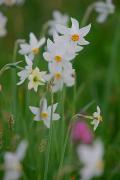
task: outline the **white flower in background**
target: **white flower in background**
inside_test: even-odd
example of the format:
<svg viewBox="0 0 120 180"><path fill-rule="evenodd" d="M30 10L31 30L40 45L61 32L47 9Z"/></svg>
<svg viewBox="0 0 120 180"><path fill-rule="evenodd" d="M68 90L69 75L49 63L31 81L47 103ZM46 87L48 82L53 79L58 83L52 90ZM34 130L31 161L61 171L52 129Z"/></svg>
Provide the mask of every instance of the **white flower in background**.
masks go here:
<svg viewBox="0 0 120 180"><path fill-rule="evenodd" d="M18 147L16 151L17 152L11 153L13 152L6 152L4 158L5 162L4 163L5 174L4 175L4 180L17 180L21 177L22 173L22 170L21 161L24 159L26 151L28 144L25 140L23 140Z"/></svg>
<svg viewBox="0 0 120 180"><path fill-rule="evenodd" d="M97 22L100 23L101 23L105 22L109 14L113 14L115 10L115 7L113 3L112 4L112 0L106 0L106 2L100 1L96 2L95 4L95 8L96 12L100 13L99 14L97 18Z"/></svg>
<svg viewBox="0 0 120 180"><path fill-rule="evenodd" d="M27 64L24 69L17 73L20 78L20 82L17 83L17 85L20 85L28 78L32 71L32 67L33 63L29 58L28 56L25 56L25 60Z"/></svg>
<svg viewBox="0 0 120 180"><path fill-rule="evenodd" d="M78 146L77 150L78 156L80 160L83 164L83 168L80 170L81 180L89 180L93 178L94 176L98 176L102 175L104 168L103 157L104 153L104 149L103 144L101 140L97 139L93 144L94 145L82 145L82 144Z"/></svg>
<svg viewBox="0 0 120 180"><path fill-rule="evenodd" d="M93 115L93 121L91 123L94 127L94 131L95 131L99 124L102 120L102 118L100 108L101 107L97 106L97 112L94 112Z"/></svg>
<svg viewBox="0 0 120 180"><path fill-rule="evenodd" d="M28 87L29 91L30 89L34 89L35 92L36 90L36 93L39 85L44 85L45 83L44 75L47 73L44 71L40 71L38 67L37 67L33 70L32 71L29 76L28 78L29 80Z"/></svg>
<svg viewBox="0 0 120 180"><path fill-rule="evenodd" d="M89 44L89 42L84 39L86 38L84 38L89 32L91 28L91 24L89 24L89 25L82 28L79 28L79 22L75 19L71 18L72 26L71 28L65 27L67 26L59 25L60 24L56 25L56 27L57 31L61 34L65 36L69 41L75 44L82 45L80 46L85 45Z"/></svg>
<svg viewBox="0 0 120 180"><path fill-rule="evenodd" d="M28 45L28 43L20 44L20 48L21 48L19 51L20 54L25 55L29 55L30 59L32 59L33 61L34 56L38 54L41 46L45 43L45 38L44 37L39 40L37 40L37 39L33 33L30 33L30 40Z"/></svg>
<svg viewBox="0 0 120 180"><path fill-rule="evenodd" d="M65 14L64 15L60 12L58 11L54 11L53 14L53 20L48 21L49 30L48 34L49 32L49 35L53 35L54 31L56 31L56 24L59 24L67 26L67 25L69 21L69 16Z"/></svg>
<svg viewBox="0 0 120 180"><path fill-rule="evenodd" d="M7 6L13 6L15 4L19 4L17 5L22 4L24 3L24 0L0 0L0 5L3 4Z"/></svg>
<svg viewBox="0 0 120 180"><path fill-rule="evenodd" d="M51 114L52 106L48 106L47 108L47 101L45 98L41 100L40 103L40 107L35 107L31 106L29 107L32 113L35 115L34 120L36 121L40 121L42 120L44 124L47 128L50 128ZM53 105L53 110L52 121L59 120L60 118L59 114L55 113L58 103L57 103Z"/></svg>
<svg viewBox="0 0 120 180"><path fill-rule="evenodd" d="M52 80L52 91L54 92L58 92L56 91L62 90L62 89L64 85L64 84L69 87L73 86L75 82L75 72L73 68L72 70L72 65L70 63L66 63L68 64L63 68L60 66L56 66L56 64L49 63L49 68L50 74L46 75L46 79L47 81Z"/></svg>
<svg viewBox="0 0 120 180"><path fill-rule="evenodd" d="M4 37L7 33L6 28L7 19L0 11L0 37Z"/></svg>

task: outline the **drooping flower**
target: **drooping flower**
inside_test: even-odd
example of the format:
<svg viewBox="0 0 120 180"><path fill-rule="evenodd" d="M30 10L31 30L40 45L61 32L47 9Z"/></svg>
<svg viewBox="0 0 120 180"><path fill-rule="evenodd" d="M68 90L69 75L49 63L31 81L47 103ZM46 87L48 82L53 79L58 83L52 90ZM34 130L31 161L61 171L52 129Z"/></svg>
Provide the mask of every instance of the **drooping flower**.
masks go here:
<svg viewBox="0 0 120 180"><path fill-rule="evenodd" d="M69 87L73 86L75 82L75 72L73 68L72 70L72 66L69 62L63 69L61 66L56 66L56 64L49 63L49 69L50 73L45 77L47 81L48 80L49 81L50 79L53 80L52 83L52 87L51 87L53 92L58 92L56 91L62 90L62 89L64 85L64 84Z"/></svg>
<svg viewBox="0 0 120 180"><path fill-rule="evenodd" d="M101 23L105 22L107 18L109 15L109 14L113 14L115 10L115 7L113 3L112 4L112 0L106 0L106 2L100 1L95 3L95 9L98 14L99 14L97 18L97 22L100 23Z"/></svg>
<svg viewBox="0 0 120 180"><path fill-rule="evenodd" d="M30 59L32 59L33 61L34 56L38 54L41 46L45 43L45 38L44 37L39 40L37 40L37 39L33 33L30 33L30 39L29 44L27 43L20 44L20 48L21 48L19 51L20 54L25 55L29 55Z"/></svg>
<svg viewBox="0 0 120 180"><path fill-rule="evenodd" d="M25 140L23 140L18 147L16 151L17 152L11 153L13 152L6 152L4 158L5 162L4 163L5 174L4 175L4 180L17 180L21 177L22 173L22 169L21 162L24 158L25 156L28 144Z"/></svg>
<svg viewBox="0 0 120 180"><path fill-rule="evenodd" d="M6 27L7 19L0 11L0 37L4 37L7 33Z"/></svg>
<svg viewBox="0 0 120 180"><path fill-rule="evenodd" d="M35 92L36 90L36 93L39 85L44 85L45 83L44 75L47 73L44 71L40 71L38 67L34 68L36 69L33 69L28 78L29 79L28 88L29 90L33 88Z"/></svg>
<svg viewBox="0 0 120 180"><path fill-rule="evenodd" d="M84 38L89 32L91 28L91 24L89 24L89 25L82 28L79 28L79 23L76 19L72 18L71 17L72 26L71 28L65 27L67 26L59 25L60 24L56 25L56 27L57 31L61 34L65 36L65 39L66 37L69 41L69 42L80 45L81 46L89 44L89 42L84 39L86 38Z"/></svg>
<svg viewBox="0 0 120 180"><path fill-rule="evenodd" d="M50 128L51 114L52 108L52 104L51 106L47 106L47 101L45 98L41 100L40 103L40 107L35 107L31 106L29 107L32 113L35 115L34 120L36 121L40 121L42 120L44 124L47 128ZM52 121L59 120L60 118L59 114L55 113L58 103L54 104L53 105L53 110Z"/></svg>
<svg viewBox="0 0 120 180"><path fill-rule="evenodd" d="M97 112L94 112L93 115L93 121L91 123L94 127L94 132L96 130L99 124L102 120L102 118L100 108L101 107L97 106Z"/></svg>
<svg viewBox="0 0 120 180"><path fill-rule="evenodd" d="M27 64L24 69L17 73L20 78L20 82L17 83L17 85L20 85L28 78L32 71L32 67L33 63L32 62L27 55L26 57L25 55L25 60Z"/></svg>
<svg viewBox="0 0 120 180"><path fill-rule="evenodd" d="M86 144L90 144L91 143L93 139L93 135L90 129L86 123L87 122L81 121L77 121L74 125L72 129L72 137L73 141L78 142L80 142Z"/></svg>
<svg viewBox="0 0 120 180"><path fill-rule="evenodd" d="M65 26L68 24L69 19L68 15L64 14L64 15L60 12L56 10L56 11L53 12L53 20L48 21L49 31L48 30L49 35L53 35L54 31L56 31L56 24L66 25Z"/></svg>
<svg viewBox="0 0 120 180"><path fill-rule="evenodd" d="M104 168L103 157L104 153L104 149L103 144L101 140L97 139L93 144L94 145L84 145L82 144L78 146L77 150L78 156L80 160L83 164L83 168L80 171L81 179L84 180L89 180L96 176L98 176L102 175Z"/></svg>

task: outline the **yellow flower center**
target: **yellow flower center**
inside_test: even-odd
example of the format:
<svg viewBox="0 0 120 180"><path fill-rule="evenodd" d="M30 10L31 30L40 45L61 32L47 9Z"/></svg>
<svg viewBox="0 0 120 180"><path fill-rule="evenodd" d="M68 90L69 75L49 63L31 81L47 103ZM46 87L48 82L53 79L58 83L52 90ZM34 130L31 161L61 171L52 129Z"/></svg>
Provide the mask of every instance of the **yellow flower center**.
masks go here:
<svg viewBox="0 0 120 180"><path fill-rule="evenodd" d="M35 82L39 81L39 79L36 75L33 79L34 83Z"/></svg>
<svg viewBox="0 0 120 180"><path fill-rule="evenodd" d="M43 118L48 118L48 113L47 112L43 112L39 115Z"/></svg>
<svg viewBox="0 0 120 180"><path fill-rule="evenodd" d="M80 40L78 39L80 38L78 34L73 34L71 37L72 41L76 42L76 41Z"/></svg>
<svg viewBox="0 0 120 180"><path fill-rule="evenodd" d="M102 170L104 167L104 163L101 159L101 161L98 161L96 165L96 167L98 170Z"/></svg>
<svg viewBox="0 0 120 180"><path fill-rule="evenodd" d="M32 50L33 54L37 55L39 52L39 48L33 48Z"/></svg>
<svg viewBox="0 0 120 180"><path fill-rule="evenodd" d="M100 115L97 117L98 121L102 121L103 119L101 115Z"/></svg>
<svg viewBox="0 0 120 180"><path fill-rule="evenodd" d="M58 55L56 55L54 59L55 59L55 61L59 63L60 62L62 61L62 57Z"/></svg>
<svg viewBox="0 0 120 180"><path fill-rule="evenodd" d="M60 72L56 72L58 73L55 73L55 79L59 80L60 78L61 80L61 76L62 76Z"/></svg>

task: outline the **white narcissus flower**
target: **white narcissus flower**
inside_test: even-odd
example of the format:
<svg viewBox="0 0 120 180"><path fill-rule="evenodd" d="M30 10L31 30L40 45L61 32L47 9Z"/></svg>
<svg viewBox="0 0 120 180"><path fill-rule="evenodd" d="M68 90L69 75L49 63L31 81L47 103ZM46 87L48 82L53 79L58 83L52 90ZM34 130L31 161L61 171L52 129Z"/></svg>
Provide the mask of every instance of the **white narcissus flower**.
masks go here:
<svg viewBox="0 0 120 180"><path fill-rule="evenodd" d="M81 180L91 180L93 177L102 175L104 168L104 164L103 160L104 150L103 144L101 140L97 139L93 144L94 145L82 145L82 144L78 146L77 150L78 156L80 160L83 164L83 168L80 170Z"/></svg>
<svg viewBox="0 0 120 180"><path fill-rule="evenodd" d="M35 92L36 90L36 93L39 85L44 85L45 83L44 75L47 73L44 71L40 71L38 67L35 68L35 70L34 68L28 78L29 80L28 87L29 91L30 89L34 89Z"/></svg>
<svg viewBox="0 0 120 180"><path fill-rule="evenodd" d="M54 11L53 14L53 20L48 21L49 30L48 34L49 32L49 35L53 35L54 31L56 31L56 24L59 24L67 26L69 19L68 15L64 14L64 16L61 12L57 11Z"/></svg>
<svg viewBox="0 0 120 180"><path fill-rule="evenodd" d="M106 2L100 1L96 2L95 4L95 8L96 12L100 13L99 14L97 18L97 22L100 23L101 23L105 22L109 14L113 14L115 10L115 7L113 3L112 4L112 0L106 0Z"/></svg>
<svg viewBox="0 0 120 180"><path fill-rule="evenodd" d="M82 28L79 28L79 23L76 19L72 18L71 17L72 26L71 28L65 27L67 26L60 25L56 25L56 28L59 33L65 36L65 39L66 37L69 41L69 42L80 45L80 46L89 44L89 42L84 39L86 38L84 38L89 32L91 28L91 24L89 24L89 25Z"/></svg>
<svg viewBox="0 0 120 180"><path fill-rule="evenodd" d="M83 49L82 48L82 47L77 46L69 43L69 42L64 39L64 37L60 36L56 33L54 33L53 40L54 38L54 42L52 42L49 38L47 41L47 51L43 53L43 55L45 59L46 60L50 63L51 62L56 64L57 65L62 65L64 68L64 65L73 59L74 59L77 54L75 53L77 52Z"/></svg>
<svg viewBox="0 0 120 180"><path fill-rule="evenodd" d="M97 112L94 112L93 115L93 121L91 123L94 127L94 131L95 131L99 124L102 120L102 118L100 108L101 107L97 106Z"/></svg>
<svg viewBox="0 0 120 180"><path fill-rule="evenodd" d="M20 78L20 82L17 83L17 85L20 85L28 78L32 71L32 67L33 63L29 58L28 56L25 56L25 60L27 64L24 69L17 73Z"/></svg>
<svg viewBox="0 0 120 180"><path fill-rule="evenodd" d="M41 100L40 103L40 107L35 107L31 106L29 107L32 113L35 115L34 120L36 121L40 121L42 120L44 124L47 128L50 128L51 114L52 106L48 106L47 108L47 101L45 98ZM59 120L60 118L59 114L55 113L55 111L57 107L58 103L54 104L53 105L53 110L52 121Z"/></svg>
<svg viewBox="0 0 120 180"><path fill-rule="evenodd" d="M7 33L6 28L7 19L0 11L0 37L4 37Z"/></svg>
<svg viewBox="0 0 120 180"><path fill-rule="evenodd" d="M37 39L33 33L30 33L30 39L29 44L27 43L20 44L20 48L21 48L19 51L20 54L25 55L29 55L29 56L32 60L36 54L37 55L39 52L40 47L45 43L45 38L44 37L39 40L37 40Z"/></svg>
<svg viewBox="0 0 120 180"><path fill-rule="evenodd" d="M4 175L4 180L17 180L21 177L22 173L22 170L21 161L24 159L28 144L25 140L23 140L18 147L16 151L17 152L11 153L13 152L6 152L4 158L5 162L4 163L5 174Z"/></svg>
<svg viewBox="0 0 120 180"><path fill-rule="evenodd" d="M56 66L56 64L50 63L49 64L49 68L50 74L46 75L46 77L45 77L47 81L52 80L52 87L51 87L53 92L58 92L56 91L62 90L62 89L64 85L64 84L69 87L73 86L75 82L75 72L73 68L72 70L72 65L70 63L66 63L68 64L63 68L60 66Z"/></svg>

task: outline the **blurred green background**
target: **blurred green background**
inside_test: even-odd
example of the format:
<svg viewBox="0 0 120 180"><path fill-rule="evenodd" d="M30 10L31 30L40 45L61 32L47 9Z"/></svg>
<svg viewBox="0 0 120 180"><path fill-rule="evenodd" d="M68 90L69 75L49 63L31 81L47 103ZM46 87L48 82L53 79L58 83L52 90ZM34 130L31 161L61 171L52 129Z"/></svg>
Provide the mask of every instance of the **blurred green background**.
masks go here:
<svg viewBox="0 0 120 180"><path fill-rule="evenodd" d="M80 111L84 106L93 101L95 102L93 105L88 111L93 112L97 104L99 104L102 110L104 122L100 126L94 136L102 137L105 145L105 157L106 161L105 172L100 179L119 180L120 178L120 60L120 1L116 0L114 3L116 7L115 13L109 16L107 20L104 24L98 24L96 21L97 12L93 12L90 17L88 23L92 24L91 31L87 37L88 41L90 41L90 45L86 46L83 51L82 50L74 61L74 66L77 73L77 86L76 99L73 98L73 89L68 89L64 100L65 102L65 108L64 110L69 118L71 115L71 109L75 109L75 112ZM87 0L26 0L22 6L15 6L11 7L1 6L0 9L8 18L8 22L7 27L8 33L6 37L0 39L0 68L6 64L12 62L14 44L16 39L26 39L28 40L30 32L34 32L38 38L44 24L45 23L52 18L52 12L57 9L66 14L77 19L80 23L88 6L95 1ZM15 70L9 70L1 77L0 82L2 86L2 90L0 93L0 127L3 132L3 143L1 146L1 152L8 150L15 148L11 146L11 137L13 137L8 127L8 120L12 114L16 117L15 120L14 133L20 134L20 138L27 137L31 140L31 151L33 155L35 150L32 151L35 141L39 144L42 138L47 136L45 132L41 137L37 137L38 132L31 131L32 124L32 119L31 114L28 109L28 105L34 105L39 102L38 96L32 92L27 92L25 84L18 88L15 83L17 76ZM32 174L35 172L34 167L38 157L30 157L29 164L30 162L30 167L25 165L29 179L42 179L42 175ZM36 58L41 60L41 66L45 67L42 54ZM57 172L57 165L51 165L52 172L56 170ZM23 56L17 55L16 60L23 60ZM39 127L39 133L42 134L43 129ZM2 163L3 161L3 156L2 152L0 156ZM69 159L69 163L73 161L74 157ZM38 168L39 169L44 170L43 166ZM42 155L42 161L44 161L44 155ZM25 118L27 122L23 122ZM36 130L36 125L33 126ZM13 103L15 99L16 104ZM72 101L76 100L75 103Z"/></svg>

